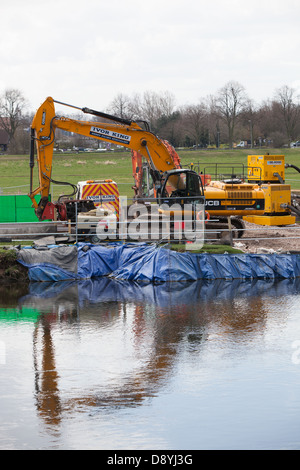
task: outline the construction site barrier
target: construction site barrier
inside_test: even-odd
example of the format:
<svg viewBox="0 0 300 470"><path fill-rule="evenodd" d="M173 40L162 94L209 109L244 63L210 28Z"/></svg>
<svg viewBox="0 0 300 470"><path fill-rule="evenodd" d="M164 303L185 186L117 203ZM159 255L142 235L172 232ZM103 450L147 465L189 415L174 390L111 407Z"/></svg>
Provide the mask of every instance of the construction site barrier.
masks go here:
<svg viewBox="0 0 300 470"><path fill-rule="evenodd" d="M32 206L32 203L28 195L0 195L0 223L16 223L29 222L38 222L38 218L35 214L34 209ZM37 196L35 201L39 202L41 196Z"/></svg>
<svg viewBox="0 0 300 470"><path fill-rule="evenodd" d="M179 253L164 247L159 247L145 243L117 243L107 246L80 243L72 246L54 246L41 249L31 248L24 248L18 251L18 261L28 268L30 281L57 281L77 279L88 279L107 276L117 280L157 283L179 281L211 280L220 279L230 280L239 279L294 279L300 277L300 254L219 254L195 253L191 252Z"/></svg>

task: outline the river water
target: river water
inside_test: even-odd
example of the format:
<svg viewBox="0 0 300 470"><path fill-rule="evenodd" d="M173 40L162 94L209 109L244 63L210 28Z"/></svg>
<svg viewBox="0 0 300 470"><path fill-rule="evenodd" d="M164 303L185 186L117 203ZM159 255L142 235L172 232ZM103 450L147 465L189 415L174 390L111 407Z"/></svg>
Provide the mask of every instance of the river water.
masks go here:
<svg viewBox="0 0 300 470"><path fill-rule="evenodd" d="M104 278L96 280L55 283L32 283L28 286L12 285L0 288L0 449L152 449L156 450L177 449L300 449L300 280L242 282L228 281L177 283L157 285L120 282Z"/></svg>

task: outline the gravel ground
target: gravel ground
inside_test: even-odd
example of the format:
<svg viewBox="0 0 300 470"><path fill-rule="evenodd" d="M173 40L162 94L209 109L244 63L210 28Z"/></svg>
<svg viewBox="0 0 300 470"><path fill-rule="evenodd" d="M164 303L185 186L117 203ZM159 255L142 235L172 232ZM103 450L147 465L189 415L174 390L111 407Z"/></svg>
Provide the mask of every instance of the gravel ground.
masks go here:
<svg viewBox="0 0 300 470"><path fill-rule="evenodd" d="M233 242L233 246L249 253L285 253L300 252L300 224L298 223L292 226L278 227L261 226L245 222L246 230L242 238Z"/></svg>

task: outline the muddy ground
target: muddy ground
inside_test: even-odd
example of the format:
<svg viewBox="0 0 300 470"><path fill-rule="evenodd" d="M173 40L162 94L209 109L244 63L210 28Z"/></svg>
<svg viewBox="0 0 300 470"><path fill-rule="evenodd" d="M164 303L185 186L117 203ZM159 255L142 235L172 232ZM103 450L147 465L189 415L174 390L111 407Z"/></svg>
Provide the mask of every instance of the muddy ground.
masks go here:
<svg viewBox="0 0 300 470"><path fill-rule="evenodd" d="M16 281L24 281L28 280L28 269L22 265L17 261L17 254L15 250L8 250L0 249L0 279L1 283L10 283Z"/></svg>
<svg viewBox="0 0 300 470"><path fill-rule="evenodd" d="M245 222L246 230L242 238L233 242L233 246L240 249L245 252L252 253L289 253L300 252L300 224L298 223L292 226L280 227L275 227L261 226Z"/></svg>

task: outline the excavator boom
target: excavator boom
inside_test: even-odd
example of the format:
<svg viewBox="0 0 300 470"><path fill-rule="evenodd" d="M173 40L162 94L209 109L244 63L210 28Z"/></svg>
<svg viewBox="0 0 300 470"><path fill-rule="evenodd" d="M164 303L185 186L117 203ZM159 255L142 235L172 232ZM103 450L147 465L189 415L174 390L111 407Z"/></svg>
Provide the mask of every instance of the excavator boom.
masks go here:
<svg viewBox="0 0 300 470"><path fill-rule="evenodd" d="M86 113L90 113L105 118L107 122L77 120L66 117L60 117L56 115L53 97L48 97L37 111L32 122L31 131L32 138L36 143L38 168L39 168L39 185L36 189L32 188L34 156L34 145L31 146L30 166L31 170L31 186L29 195L38 216L41 220L45 208L48 203L52 169L52 162L55 139L55 131L58 129L88 137L101 141L117 144L137 152L147 160L154 182L159 181L162 174L166 175L171 170L175 170L176 166L166 144L149 130L145 130L133 121L126 120L85 108L80 109ZM168 183L174 190L182 189L177 175L168 174ZM41 194L41 200L38 205L35 199L36 194ZM204 195L200 184L199 195ZM189 171L195 175L197 174L191 170Z"/></svg>

